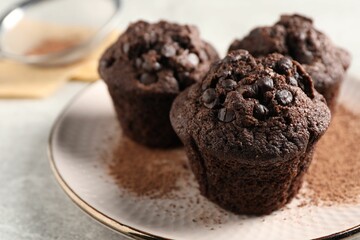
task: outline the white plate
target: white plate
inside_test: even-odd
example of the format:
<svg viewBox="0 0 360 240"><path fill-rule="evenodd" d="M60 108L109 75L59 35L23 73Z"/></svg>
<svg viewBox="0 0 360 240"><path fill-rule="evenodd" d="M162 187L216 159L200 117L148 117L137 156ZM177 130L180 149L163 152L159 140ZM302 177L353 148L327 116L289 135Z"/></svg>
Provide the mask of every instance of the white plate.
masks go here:
<svg viewBox="0 0 360 240"><path fill-rule="evenodd" d="M49 150L51 164L55 175L61 186L74 202L93 217L104 224L121 233L136 239L156 239L160 238L179 239L265 239L269 240L276 239L301 239L320 238L325 239L360 238L360 205L322 207L312 206L298 207L298 200L294 200L287 208L264 217L257 217L237 216L230 213L226 214L213 204L202 197L200 203L186 207L190 198L198 197L199 193L195 186L183 191L184 199L180 200L168 199L149 199L136 197L118 186L109 174L109 170L103 159L104 150L112 148L106 140L110 137L119 137L119 132L111 100L104 83L99 81L89 87L76 98L60 116L54 127L50 137ZM344 85L341 96L341 101L354 109L360 101L360 83L349 78ZM170 204L182 202L185 208L170 212L165 210ZM200 215L210 220L206 223L200 221L194 222Z"/></svg>

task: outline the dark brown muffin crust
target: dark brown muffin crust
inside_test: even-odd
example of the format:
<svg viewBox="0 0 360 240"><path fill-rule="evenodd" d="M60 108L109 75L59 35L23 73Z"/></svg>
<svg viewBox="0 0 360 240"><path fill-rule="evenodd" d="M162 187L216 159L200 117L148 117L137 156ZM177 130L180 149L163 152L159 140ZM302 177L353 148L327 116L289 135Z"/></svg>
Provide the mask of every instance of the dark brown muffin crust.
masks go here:
<svg viewBox="0 0 360 240"><path fill-rule="evenodd" d="M303 65L305 69L313 79L316 90L323 95L327 101L328 106L332 109L335 105L340 85L344 77L344 73L349 66L351 59L349 53L342 49L335 46L327 36L314 28L312 20L303 16L295 14L296 15L283 15L277 23L270 27L258 27L251 31L248 36L240 40L235 40L230 46L229 51L240 49L245 49L255 56L264 56L271 53L278 53L289 56Z"/></svg>
<svg viewBox="0 0 360 240"><path fill-rule="evenodd" d="M314 90L312 80L299 63L279 54L273 54L258 59L254 58L245 50L231 51L224 59L215 63L202 81L192 86L177 97L173 104L170 116L173 127L185 145L192 169L199 183L202 194L225 208L238 213L261 214L270 212L281 207L295 195L301 185L302 177L312 158L312 153L314 145L327 129L330 121L330 112L323 97Z"/></svg>
<svg viewBox="0 0 360 240"><path fill-rule="evenodd" d="M187 25L179 25L163 21L153 24L141 21L131 24L128 28L110 48L105 52L100 61L99 70L101 76L107 84L114 103L117 114L125 134L136 141L152 147L165 147L177 145L179 141L170 124L168 116L173 99L184 89L202 78L209 67L211 62L219 58L212 45L200 39L199 33L196 27Z"/></svg>

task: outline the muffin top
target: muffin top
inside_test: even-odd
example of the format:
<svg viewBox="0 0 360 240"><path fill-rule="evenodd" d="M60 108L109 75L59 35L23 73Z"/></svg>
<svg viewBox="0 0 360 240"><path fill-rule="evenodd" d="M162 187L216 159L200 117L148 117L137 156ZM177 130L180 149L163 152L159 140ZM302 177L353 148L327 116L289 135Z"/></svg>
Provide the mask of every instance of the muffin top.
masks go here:
<svg viewBox="0 0 360 240"><path fill-rule="evenodd" d="M330 121L330 112L322 96L314 90L312 79L298 62L279 54L273 54L263 57L255 58L244 50L231 51L223 60L215 62L201 83L195 84L178 96L174 102L171 112L171 119L173 127L185 144L189 141L195 141L199 148L209 150L212 154L241 159L245 161L257 159L262 161L273 160L284 160L304 152L317 141L326 130Z"/></svg>
<svg viewBox="0 0 360 240"><path fill-rule="evenodd" d="M259 27L252 30L246 37L241 40L235 40L230 46L229 51L240 49L245 49L255 56L264 56L271 53L278 53L289 56L304 65L305 69L310 72L321 72L330 76L330 79L318 74L314 77L315 87L322 89L321 85L326 84L326 81L339 81L339 74L343 74L345 70L349 67L351 59L349 53L342 49L335 46L327 36L314 28L313 21L306 17L295 14L293 15L282 15L279 21L271 27Z"/></svg>
<svg viewBox="0 0 360 240"><path fill-rule="evenodd" d="M178 93L195 82L200 80L208 69L212 61L218 59L218 55L212 46L201 39L197 28L189 25L180 25L163 21L153 24L142 21L139 21L130 25L127 29L109 49L105 52L100 61L99 68L100 75L108 85L118 86L129 91L142 91L159 92Z"/></svg>

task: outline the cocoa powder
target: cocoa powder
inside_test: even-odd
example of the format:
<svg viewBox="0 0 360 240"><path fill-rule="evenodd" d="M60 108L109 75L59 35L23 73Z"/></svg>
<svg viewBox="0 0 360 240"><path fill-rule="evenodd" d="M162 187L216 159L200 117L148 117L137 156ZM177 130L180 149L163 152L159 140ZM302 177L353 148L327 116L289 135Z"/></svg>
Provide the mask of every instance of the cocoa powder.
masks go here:
<svg viewBox="0 0 360 240"><path fill-rule="evenodd" d="M33 48L26 52L26 55L41 55L59 52L69 49L79 44L79 40L77 39L45 39Z"/></svg>
<svg viewBox="0 0 360 240"><path fill-rule="evenodd" d="M310 192L304 195L311 198L313 204L320 204L331 205L334 203L354 203L358 201L360 196L360 151L359 147L360 139L360 116L353 113L348 110L343 106L339 106L335 112L329 129L317 144L314 159L305 178Z"/></svg>
<svg viewBox="0 0 360 240"><path fill-rule="evenodd" d="M331 125L325 135L318 142L313 161L305 178L306 183L298 197L309 199L312 205L324 204L329 205L340 203L354 203L359 201L360 191L360 152L359 148L360 136L360 116L353 113L341 106L336 111L332 120ZM135 143L128 139L122 138L113 153L112 161L110 165L110 172L115 178L119 186L126 189L139 196L147 196L153 198L183 198L179 193L178 181L192 182L193 180L190 169L188 169L186 156L182 148L167 150L150 149ZM308 205L307 201L301 203L299 207L304 205ZM189 188L197 188L191 183Z"/></svg>
<svg viewBox="0 0 360 240"><path fill-rule="evenodd" d="M172 197L171 193L179 188L178 184L178 180L187 178L187 176L191 174L187 167L187 160L182 148L167 150L155 149L151 149L136 143L126 138L122 138L114 151L113 160L110 165L110 171L120 186L140 196L147 196L153 198Z"/></svg>

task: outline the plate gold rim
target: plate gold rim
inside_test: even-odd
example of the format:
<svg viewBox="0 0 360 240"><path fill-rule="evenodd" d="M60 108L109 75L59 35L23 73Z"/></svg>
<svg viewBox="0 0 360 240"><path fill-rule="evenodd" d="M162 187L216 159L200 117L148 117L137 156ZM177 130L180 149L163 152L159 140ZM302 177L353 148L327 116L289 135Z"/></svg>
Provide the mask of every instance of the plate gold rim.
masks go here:
<svg viewBox="0 0 360 240"><path fill-rule="evenodd" d="M61 175L57 167L54 159L53 148L53 142L55 131L61 122L70 106L89 88L97 83L98 81L89 84L83 89L73 97L56 118L50 132L48 140L47 153L49 160L51 169L54 175L56 180L61 188L72 201L82 210L90 216L105 226L127 237L138 240L171 240L166 238L160 237L134 228L121 223L102 213L94 208L80 197L71 188L66 182Z"/></svg>
<svg viewBox="0 0 360 240"><path fill-rule="evenodd" d="M125 224L121 223L102 213L94 208L79 196L77 195L65 181L58 170L54 159L53 150L53 142L55 131L61 122L70 106L85 92L99 81L94 81L96 82L91 83L74 96L64 108L58 116L57 116L49 134L47 151L51 169L54 175L56 180L62 189L73 202L81 209L90 216L99 222L107 227L128 237L138 240L170 240L170 239L157 236L134 228ZM360 233L360 224L351 228L338 232L325 236L313 239L314 240L338 240L348 238Z"/></svg>

